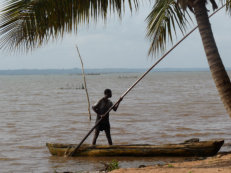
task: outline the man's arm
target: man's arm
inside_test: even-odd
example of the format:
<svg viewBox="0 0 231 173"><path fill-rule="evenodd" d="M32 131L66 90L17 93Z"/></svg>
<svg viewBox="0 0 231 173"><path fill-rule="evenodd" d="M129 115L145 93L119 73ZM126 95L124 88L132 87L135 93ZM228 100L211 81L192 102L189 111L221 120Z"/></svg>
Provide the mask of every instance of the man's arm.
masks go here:
<svg viewBox="0 0 231 173"><path fill-rule="evenodd" d="M101 99L93 105L92 108L95 113L100 114L100 111L99 106L101 103L102 99Z"/></svg>
<svg viewBox="0 0 231 173"><path fill-rule="evenodd" d="M98 110L96 106L94 105L93 104L92 108L94 112L98 114Z"/></svg>
<svg viewBox="0 0 231 173"><path fill-rule="evenodd" d="M114 111L117 111L118 108L120 103L123 99L122 96L119 100L119 101L113 108Z"/></svg>

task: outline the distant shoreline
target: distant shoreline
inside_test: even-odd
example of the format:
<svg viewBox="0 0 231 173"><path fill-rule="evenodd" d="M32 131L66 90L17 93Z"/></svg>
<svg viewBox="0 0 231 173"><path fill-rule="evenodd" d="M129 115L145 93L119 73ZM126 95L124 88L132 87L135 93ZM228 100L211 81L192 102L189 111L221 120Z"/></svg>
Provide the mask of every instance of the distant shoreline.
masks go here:
<svg viewBox="0 0 231 173"><path fill-rule="evenodd" d="M44 75L55 74L59 75L64 74L82 74L82 73L81 69L75 68L71 69L27 69L7 70L0 70L0 75ZM141 73L146 71L148 69L142 68L106 68L102 69L85 69L85 73L89 75L109 74L112 73ZM209 69L207 68L158 68L151 71L160 72L192 72L209 71ZM227 68L227 70L231 70L231 68Z"/></svg>

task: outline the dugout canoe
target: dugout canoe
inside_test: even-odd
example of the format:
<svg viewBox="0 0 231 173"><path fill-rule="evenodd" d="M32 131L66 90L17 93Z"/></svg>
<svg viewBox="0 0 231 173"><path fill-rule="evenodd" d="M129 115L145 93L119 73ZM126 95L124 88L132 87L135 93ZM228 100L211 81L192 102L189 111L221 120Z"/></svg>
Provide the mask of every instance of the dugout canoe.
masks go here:
<svg viewBox="0 0 231 173"><path fill-rule="evenodd" d="M95 146L84 144L80 147L78 151L74 156L94 156L92 157L103 156L107 157L114 156L125 156L140 157L171 156L183 157L206 156L212 156L217 154L224 142L224 140L213 140L209 141L193 142L187 143L175 144L153 145L144 144L144 145L140 144L136 145L111 145L113 146L105 145L95 145ZM57 156L65 156L72 151L78 145L72 144L65 144L51 143L47 143L46 145L52 155Z"/></svg>

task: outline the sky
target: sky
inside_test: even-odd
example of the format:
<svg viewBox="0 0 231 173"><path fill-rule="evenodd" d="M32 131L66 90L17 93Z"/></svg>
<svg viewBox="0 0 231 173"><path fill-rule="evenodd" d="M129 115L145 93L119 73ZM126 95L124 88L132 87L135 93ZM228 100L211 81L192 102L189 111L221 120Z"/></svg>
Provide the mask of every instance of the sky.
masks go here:
<svg viewBox="0 0 231 173"><path fill-rule="evenodd" d="M148 51L150 44L149 40L146 37L146 28L147 24L145 20L151 9L150 4L143 4L139 10L131 16L130 12L125 13L122 20L120 20L115 16L109 17L107 24L100 22L97 24L91 23L89 27L84 26L80 28L77 34L65 34L63 39L59 39L58 41L51 41L43 46L28 53L17 53L0 50L0 70L25 69L58 69L81 68L81 64L75 46L78 45L84 64L84 68L148 68L153 65L158 58L148 56ZM207 68L208 66L198 30L193 33L175 49L162 61L158 64L157 68ZM231 17L223 10L219 12L210 20L219 51L225 67L231 67L231 47L230 49L231 36L230 32L231 28ZM174 43L182 38L182 34L178 34L177 38L174 41ZM188 27L189 32L195 25L195 23ZM172 47L169 43L168 48Z"/></svg>

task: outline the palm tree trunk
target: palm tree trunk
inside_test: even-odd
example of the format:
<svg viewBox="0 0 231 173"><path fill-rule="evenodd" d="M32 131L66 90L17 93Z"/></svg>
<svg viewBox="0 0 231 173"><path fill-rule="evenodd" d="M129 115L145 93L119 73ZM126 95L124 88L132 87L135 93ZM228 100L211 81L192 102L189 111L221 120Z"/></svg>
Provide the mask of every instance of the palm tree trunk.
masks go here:
<svg viewBox="0 0 231 173"><path fill-rule="evenodd" d="M230 117L231 117L231 85L229 77L222 62L221 58L218 51L211 27L208 16L207 10L205 4L205 0L200 0L194 5L194 9L195 15L199 30L202 40L207 59L213 79L222 101Z"/></svg>

